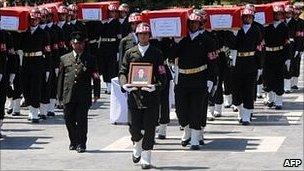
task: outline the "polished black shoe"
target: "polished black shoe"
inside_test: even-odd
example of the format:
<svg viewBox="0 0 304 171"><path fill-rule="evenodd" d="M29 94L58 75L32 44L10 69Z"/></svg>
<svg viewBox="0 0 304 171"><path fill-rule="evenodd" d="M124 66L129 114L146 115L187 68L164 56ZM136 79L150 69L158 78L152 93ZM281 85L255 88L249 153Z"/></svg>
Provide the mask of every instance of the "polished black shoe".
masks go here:
<svg viewBox="0 0 304 171"><path fill-rule="evenodd" d="M153 167L149 164L141 164L142 169L151 169Z"/></svg>
<svg viewBox="0 0 304 171"><path fill-rule="evenodd" d="M179 127L180 131L183 131L185 129L181 126Z"/></svg>
<svg viewBox="0 0 304 171"><path fill-rule="evenodd" d="M49 112L48 111L47 116L55 116L55 113L53 112Z"/></svg>
<svg viewBox="0 0 304 171"><path fill-rule="evenodd" d="M291 89L299 90L297 89L299 89L298 86L294 85L296 86L292 86Z"/></svg>
<svg viewBox="0 0 304 171"><path fill-rule="evenodd" d="M250 125L250 122L246 121L242 122L242 125L247 126L245 125Z"/></svg>
<svg viewBox="0 0 304 171"><path fill-rule="evenodd" d="M8 109L6 113L8 114L12 114L13 110L14 109Z"/></svg>
<svg viewBox="0 0 304 171"><path fill-rule="evenodd" d="M236 108L233 108L233 112L238 112L238 108L234 107Z"/></svg>
<svg viewBox="0 0 304 171"><path fill-rule="evenodd" d="M200 148L200 146L198 145L191 145L190 148L192 150L199 150Z"/></svg>
<svg viewBox="0 0 304 171"><path fill-rule="evenodd" d="M232 106L230 105L225 105L224 108L230 108Z"/></svg>
<svg viewBox="0 0 304 171"><path fill-rule="evenodd" d="M12 113L12 116L20 116L21 115L20 112L16 112Z"/></svg>
<svg viewBox="0 0 304 171"><path fill-rule="evenodd" d="M270 108L274 106L274 102L271 102L266 105Z"/></svg>
<svg viewBox="0 0 304 171"><path fill-rule="evenodd" d="M80 145L78 145L76 151L79 153L84 153L86 150L86 148Z"/></svg>
<svg viewBox="0 0 304 171"><path fill-rule="evenodd" d="M238 121L241 125L242 122L242 119L238 119Z"/></svg>
<svg viewBox="0 0 304 171"><path fill-rule="evenodd" d="M43 120L46 120L47 119L46 115L43 115L39 114L38 117Z"/></svg>
<svg viewBox="0 0 304 171"><path fill-rule="evenodd" d="M199 143L199 145L205 145L204 140L200 140Z"/></svg>
<svg viewBox="0 0 304 171"><path fill-rule="evenodd" d="M39 119L31 119L31 122L34 123L39 123Z"/></svg>
<svg viewBox="0 0 304 171"><path fill-rule="evenodd" d="M164 135L159 134L158 137L158 139L166 139L166 136Z"/></svg>
<svg viewBox="0 0 304 171"><path fill-rule="evenodd" d="M70 145L69 148L69 150L76 150L77 148L77 146L75 145Z"/></svg>
<svg viewBox="0 0 304 171"><path fill-rule="evenodd" d="M140 161L141 157L142 156L136 157L132 154L132 159L133 163L138 163Z"/></svg>
<svg viewBox="0 0 304 171"><path fill-rule="evenodd" d="M280 105L276 105L275 108L277 110L282 110L282 106Z"/></svg>
<svg viewBox="0 0 304 171"><path fill-rule="evenodd" d="M183 141L182 140L181 145L184 147L186 147L189 143L191 140L191 138L188 139Z"/></svg>
<svg viewBox="0 0 304 171"><path fill-rule="evenodd" d="M0 132L0 139L4 138L4 137Z"/></svg>
<svg viewBox="0 0 304 171"><path fill-rule="evenodd" d="M264 96L260 95L256 97L259 99L262 99L263 97Z"/></svg>

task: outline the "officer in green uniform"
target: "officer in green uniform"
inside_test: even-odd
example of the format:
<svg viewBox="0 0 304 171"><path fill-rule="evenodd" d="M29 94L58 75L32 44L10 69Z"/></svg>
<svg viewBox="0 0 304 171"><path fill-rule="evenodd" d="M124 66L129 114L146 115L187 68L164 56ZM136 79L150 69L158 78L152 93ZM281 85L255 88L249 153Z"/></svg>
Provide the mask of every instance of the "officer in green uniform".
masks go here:
<svg viewBox="0 0 304 171"><path fill-rule="evenodd" d="M58 85L58 90L60 98L62 98L64 106L64 115L67 129L70 140L69 150L76 150L80 153L85 152L86 147L87 135L88 111L91 105L92 100L91 87L91 78L95 79L99 79L95 59L86 53L85 46L85 38L82 32L73 32L71 35L71 43L73 51L61 57L60 71L60 77Z"/></svg>

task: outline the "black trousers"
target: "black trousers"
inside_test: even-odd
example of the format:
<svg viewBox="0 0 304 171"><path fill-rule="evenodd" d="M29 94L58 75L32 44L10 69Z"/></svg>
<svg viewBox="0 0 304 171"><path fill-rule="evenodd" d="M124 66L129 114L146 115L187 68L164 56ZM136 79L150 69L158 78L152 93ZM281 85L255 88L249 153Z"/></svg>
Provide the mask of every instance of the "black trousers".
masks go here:
<svg viewBox="0 0 304 171"><path fill-rule="evenodd" d="M290 66L291 73L291 77L299 77L300 73L300 66L301 58L299 53L296 57L291 59L291 68Z"/></svg>
<svg viewBox="0 0 304 171"><path fill-rule="evenodd" d="M8 81L7 77L4 75L3 75L1 80L0 83L0 120L3 120L4 119L5 111L6 94L7 91Z"/></svg>
<svg viewBox="0 0 304 171"><path fill-rule="evenodd" d="M50 81L51 73L47 82L46 79L46 74L42 74L41 92L41 100L40 102L44 104L48 104L50 101L50 91L51 93L50 85Z"/></svg>
<svg viewBox="0 0 304 171"><path fill-rule="evenodd" d="M160 115L159 124L168 124L170 121L170 113L169 98L170 84L170 80L167 80L167 82L164 88L160 93L161 102L160 105Z"/></svg>
<svg viewBox="0 0 304 171"><path fill-rule="evenodd" d="M254 104L256 89L255 91L256 87L257 72L246 73L238 72L234 72L233 75L233 80L234 84L232 96L233 100L233 104L237 106L242 104L243 102L243 107L247 109L252 109L254 108Z"/></svg>
<svg viewBox="0 0 304 171"><path fill-rule="evenodd" d="M222 85L223 84L223 80L220 78L218 83L217 88L213 96L210 93L209 98L209 104L210 106L214 106L216 104L222 104L223 102L223 91L224 93Z"/></svg>
<svg viewBox="0 0 304 171"><path fill-rule="evenodd" d="M49 79L48 83L49 81L49 98L52 99L57 99L57 90L58 76L57 78L54 70L53 68L50 73Z"/></svg>
<svg viewBox="0 0 304 171"><path fill-rule="evenodd" d="M89 106L88 104L78 103L69 103L64 105L64 113L65 123L68 131L68 135L70 140L70 144L73 145L80 145L84 147L86 147L87 136L88 126L88 116Z"/></svg>
<svg viewBox="0 0 304 171"><path fill-rule="evenodd" d="M160 107L157 106L153 107L149 107L144 109L132 108L129 107L129 113L131 116L131 120L129 129L131 136L131 140L136 142L140 141L143 138L142 146L143 150L152 150L155 142L154 140L155 136L155 131L156 123L158 119L159 108ZM142 134L141 130L144 130L144 134Z"/></svg>
<svg viewBox="0 0 304 171"><path fill-rule="evenodd" d="M103 56L102 59L101 68L103 76L103 81L109 83L110 83L112 78L114 78L118 76L118 63L116 54L114 54L109 56L107 55Z"/></svg>
<svg viewBox="0 0 304 171"><path fill-rule="evenodd" d="M224 87L223 93L224 95L228 95L232 94L232 86L233 88L232 76L231 69L229 68L227 69L226 69L223 77Z"/></svg>
<svg viewBox="0 0 304 171"><path fill-rule="evenodd" d="M33 106L35 108L39 108L41 99L41 91L42 81L46 82L43 79L45 74L43 67L44 66L44 62L40 59L28 59L28 61L24 61L24 63L25 63L23 68L21 77L23 90L25 101L29 106ZM38 57L41 58L43 57Z"/></svg>
<svg viewBox="0 0 304 171"><path fill-rule="evenodd" d="M14 88L13 90L11 86L8 87L7 96L9 98L13 98L13 100L21 98L22 93L21 84L21 80L20 71L17 71L15 75L15 77L13 83Z"/></svg>
<svg viewBox="0 0 304 171"><path fill-rule="evenodd" d="M279 56L280 54L276 55L278 56L272 56L268 58L266 56L266 60L265 62L263 71L264 73L265 91L268 92L272 91L276 93L278 95L283 95L284 93L284 70L285 66L283 58ZM276 59L272 57L277 57L277 59Z"/></svg>
<svg viewBox="0 0 304 171"><path fill-rule="evenodd" d="M179 124L183 127L187 126L189 123L189 127L192 129L200 130L201 129L202 121L204 116L207 115L205 108L208 103L205 102L208 100L207 93L207 87L201 88L187 88L179 87L178 84L175 88L175 98L176 112L179 120Z"/></svg>

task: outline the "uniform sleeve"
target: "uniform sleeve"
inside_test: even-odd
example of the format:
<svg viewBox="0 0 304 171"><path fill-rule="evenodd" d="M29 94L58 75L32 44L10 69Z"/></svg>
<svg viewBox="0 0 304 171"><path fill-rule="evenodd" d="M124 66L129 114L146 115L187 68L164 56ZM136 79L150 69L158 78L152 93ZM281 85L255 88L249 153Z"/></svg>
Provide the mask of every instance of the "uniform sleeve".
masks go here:
<svg viewBox="0 0 304 171"><path fill-rule="evenodd" d="M206 44L207 54L207 58L208 63L207 64L208 80L213 81L211 82L216 83L217 79L217 77L219 74L218 61L218 57L216 41L213 39L209 37L207 37L207 40L208 44Z"/></svg>
<svg viewBox="0 0 304 171"><path fill-rule="evenodd" d="M292 55L291 45L289 40L290 36L289 38L290 32L289 34L289 29L286 25L284 28L284 41L285 39L284 45L284 49L283 51L284 55L284 59L286 60L291 59Z"/></svg>
<svg viewBox="0 0 304 171"><path fill-rule="evenodd" d="M8 32L6 39L7 44L7 48L8 62L7 60L8 72L10 74L16 74L17 68L19 64L18 63L17 57L16 56L14 50L12 39L12 35L9 33Z"/></svg>
<svg viewBox="0 0 304 171"><path fill-rule="evenodd" d="M125 84L127 84L128 80L129 67L129 63L128 59L130 54L129 55L129 51L127 51L124 56L122 61L121 66L120 68L118 78L119 76L119 82L121 86L121 87Z"/></svg>
<svg viewBox="0 0 304 171"><path fill-rule="evenodd" d="M65 71L64 65L62 61L61 60L59 67L60 70L58 78L57 91L57 95L59 100L62 101L63 97L63 87L64 83Z"/></svg>
<svg viewBox="0 0 304 171"><path fill-rule="evenodd" d="M263 43L262 45L263 39L263 34L260 28L258 27L256 27L256 35L257 33L256 38L257 38L256 40L257 44L256 51L255 55L258 69L262 69L263 68L264 58L265 58L264 55L265 55L263 49Z"/></svg>
<svg viewBox="0 0 304 171"><path fill-rule="evenodd" d="M124 39L122 39L119 44L119 69L122 63L123 57L123 56L125 52L124 51L124 45L125 47L124 43Z"/></svg>
<svg viewBox="0 0 304 171"><path fill-rule="evenodd" d="M156 56L159 56L159 58L157 62L155 67L154 68L156 76L155 74L156 81L155 79L155 85L156 91L159 91L163 89L166 85L165 85L167 82L166 69L164 65L163 59L164 59L163 53L159 50L157 50L157 52Z"/></svg>
<svg viewBox="0 0 304 171"><path fill-rule="evenodd" d="M45 59L45 69L46 71L50 71L52 61L51 52L50 37L49 33L45 31L44 36L43 48L46 61Z"/></svg>

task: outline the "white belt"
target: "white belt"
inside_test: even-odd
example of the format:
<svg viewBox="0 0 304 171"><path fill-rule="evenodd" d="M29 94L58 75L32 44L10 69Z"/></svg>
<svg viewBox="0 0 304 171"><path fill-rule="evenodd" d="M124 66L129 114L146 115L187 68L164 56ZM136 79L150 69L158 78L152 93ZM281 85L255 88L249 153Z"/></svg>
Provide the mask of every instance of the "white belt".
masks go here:
<svg viewBox="0 0 304 171"><path fill-rule="evenodd" d="M39 51L35 52L25 52L24 55L26 57L34 57L43 56L43 52L42 51Z"/></svg>

